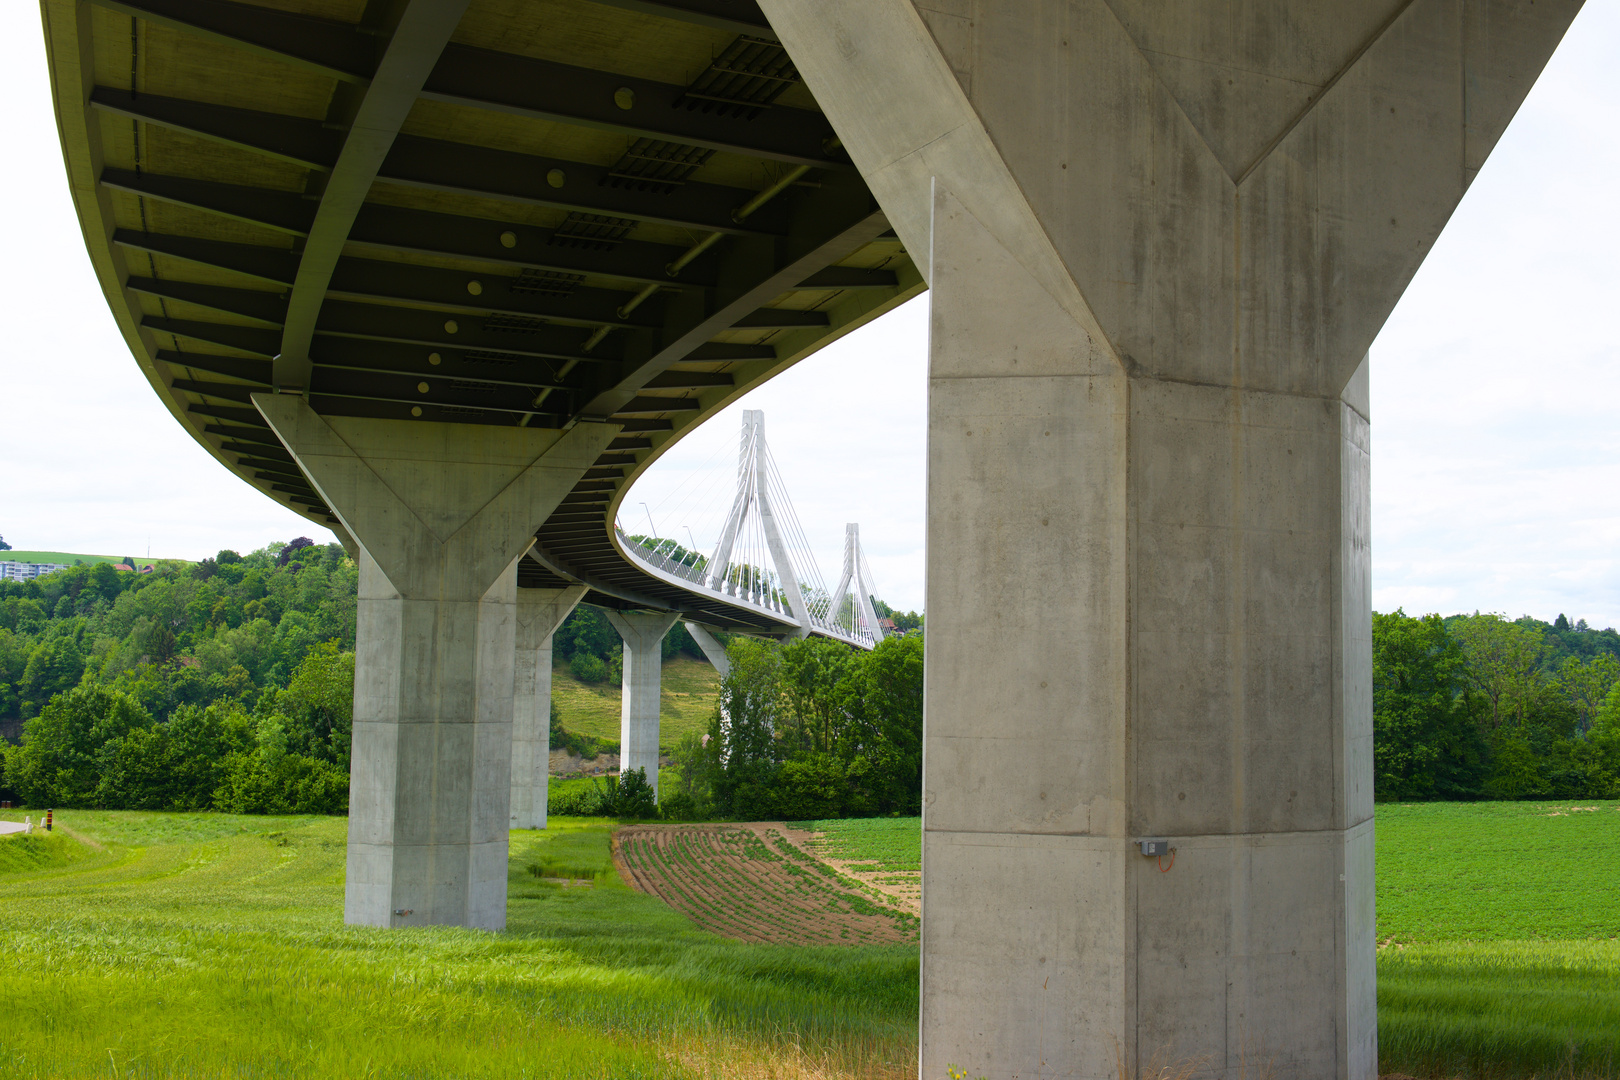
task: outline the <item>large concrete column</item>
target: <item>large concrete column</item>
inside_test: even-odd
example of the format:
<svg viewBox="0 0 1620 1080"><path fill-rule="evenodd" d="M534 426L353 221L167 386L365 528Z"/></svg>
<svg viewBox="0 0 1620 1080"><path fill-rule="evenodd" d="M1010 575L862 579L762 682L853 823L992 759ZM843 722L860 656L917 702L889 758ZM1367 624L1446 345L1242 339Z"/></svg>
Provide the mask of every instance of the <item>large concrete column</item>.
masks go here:
<svg viewBox="0 0 1620 1080"><path fill-rule="evenodd" d="M516 613L516 563L532 542L533 531L614 436L608 426L581 425L570 432L321 416L295 395L254 395L254 403L361 550L345 922L381 926L448 924L491 929L504 928Z"/></svg>
<svg viewBox="0 0 1620 1080"><path fill-rule="evenodd" d="M509 828L517 829L546 829L549 770L549 730L552 672L552 640L554 631L568 617L588 589L584 585L556 589L517 589Z"/></svg>
<svg viewBox="0 0 1620 1080"><path fill-rule="evenodd" d="M1211 6L1124 0L760 0L763 8L911 252L928 255L931 296L921 1075L1109 1077L1198 1060L1201 1074L1370 1079L1376 1075L1371 768L1367 347L1579 5L1495 0L1243 0ZM1164 837L1175 860L1142 858L1133 841Z"/></svg>
<svg viewBox="0 0 1620 1080"><path fill-rule="evenodd" d="M620 776L642 767L656 792L658 783L661 692L661 646L663 638L679 617L678 613L606 610L605 615L623 639Z"/></svg>

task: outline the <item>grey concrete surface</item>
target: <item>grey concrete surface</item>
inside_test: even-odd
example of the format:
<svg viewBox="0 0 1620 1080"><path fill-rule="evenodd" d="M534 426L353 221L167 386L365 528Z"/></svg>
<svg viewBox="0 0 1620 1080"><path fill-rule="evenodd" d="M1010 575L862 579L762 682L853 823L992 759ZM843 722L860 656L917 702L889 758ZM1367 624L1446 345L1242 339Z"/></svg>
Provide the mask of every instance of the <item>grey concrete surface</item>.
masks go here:
<svg viewBox="0 0 1620 1080"><path fill-rule="evenodd" d="M688 632L703 652L705 656L723 679L729 675L729 661L724 648L716 638L701 625L688 621L685 625Z"/></svg>
<svg viewBox="0 0 1620 1080"><path fill-rule="evenodd" d="M514 688L509 826L515 829L544 829L547 825L547 806L550 765L549 725L551 698L553 633L571 613L588 590L585 585L556 589L518 589L516 605Z"/></svg>
<svg viewBox="0 0 1620 1080"><path fill-rule="evenodd" d="M570 432L319 416L299 396L259 394L252 400L360 549L355 700L345 912L347 923L383 926L447 924L489 929L504 928L517 610L516 566L541 522L613 437L609 425L581 425Z"/></svg>
<svg viewBox="0 0 1620 1080"><path fill-rule="evenodd" d="M665 635L679 617L679 613L606 610L605 615L623 639L623 670L622 681L620 775L641 768L656 791L658 785L661 694L661 644Z"/></svg>
<svg viewBox="0 0 1620 1080"><path fill-rule="evenodd" d="M1368 346L1580 5L1575 3L1253 0L1217 5L1110 0L761 0L761 5L910 251L931 253L921 1075L1109 1077L1199 1060L1208 1075L1370 1079L1376 1075L1371 756ZM1131 842L1168 837L1175 859L1142 858Z"/></svg>

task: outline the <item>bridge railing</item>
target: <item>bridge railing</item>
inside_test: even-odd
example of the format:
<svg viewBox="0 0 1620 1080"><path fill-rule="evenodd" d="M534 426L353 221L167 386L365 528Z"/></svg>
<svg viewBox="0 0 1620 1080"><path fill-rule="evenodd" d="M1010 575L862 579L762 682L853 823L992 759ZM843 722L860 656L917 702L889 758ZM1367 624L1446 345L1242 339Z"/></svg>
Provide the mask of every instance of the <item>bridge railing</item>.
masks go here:
<svg viewBox="0 0 1620 1080"><path fill-rule="evenodd" d="M638 563L667 577L673 577L688 585L695 591L714 591L705 568L685 563L629 535L615 524L615 532L622 549ZM790 622L797 622L782 600L780 590L772 588L724 593L730 601L769 612ZM868 649L875 647L877 637L866 627L846 628L812 610L810 630Z"/></svg>

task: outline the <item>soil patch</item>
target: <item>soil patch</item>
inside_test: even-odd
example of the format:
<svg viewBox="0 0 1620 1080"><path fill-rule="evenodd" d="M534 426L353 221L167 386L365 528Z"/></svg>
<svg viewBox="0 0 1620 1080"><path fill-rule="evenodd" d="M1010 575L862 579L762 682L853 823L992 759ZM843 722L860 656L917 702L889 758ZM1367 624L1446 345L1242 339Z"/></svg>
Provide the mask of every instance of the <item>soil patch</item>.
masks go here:
<svg viewBox="0 0 1620 1080"><path fill-rule="evenodd" d="M808 833L794 838L782 823L741 823L737 824L641 825L622 828L614 837L614 860L622 878L633 887L663 900L706 929L741 941L801 945L861 945L916 942L920 923L916 916L882 893L844 875L811 854L802 844Z"/></svg>

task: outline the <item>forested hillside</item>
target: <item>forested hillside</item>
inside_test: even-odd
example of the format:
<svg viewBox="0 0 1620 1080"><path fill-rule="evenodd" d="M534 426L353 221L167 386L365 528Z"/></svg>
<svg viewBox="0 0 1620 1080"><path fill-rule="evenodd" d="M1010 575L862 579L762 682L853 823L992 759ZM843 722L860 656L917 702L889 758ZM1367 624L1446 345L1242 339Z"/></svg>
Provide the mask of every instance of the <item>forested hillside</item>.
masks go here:
<svg viewBox="0 0 1620 1080"><path fill-rule="evenodd" d="M1611 628L1598 631L1560 616L1551 625L1526 617L1510 622L1497 615L1409 617L1400 611L1373 616L1375 792L1380 799L1435 799L1620 798L1620 634Z"/></svg>
<svg viewBox="0 0 1620 1080"><path fill-rule="evenodd" d="M241 555L229 550L198 563L158 562L151 573L120 572L108 563L76 566L29 582L0 582L0 795L34 805L234 810L241 812L339 812L347 806L357 569L340 547L300 539ZM1381 799L1620 798L1620 634L1559 617L1552 623L1487 615L1410 617L1399 611L1373 616L1374 786ZM720 694L730 725L707 718L708 737L670 738L678 761L679 813L739 817L822 817L915 811L920 794L922 636L911 634L863 654L818 638L781 647L745 639L731 641L733 669ZM558 666L586 684L616 684L622 664L620 639L599 610L581 606L553 636ZM559 716L553 741L612 750L606 729L596 741L569 730L566 709ZM704 656L679 622L664 641L664 655ZM897 624L921 625L921 616L892 612Z"/></svg>
<svg viewBox="0 0 1620 1080"><path fill-rule="evenodd" d="M302 538L241 556L230 550L196 564L158 562L151 574L116 570L108 563L69 568L32 581L0 583L0 724L9 738L23 741L5 750L4 790L31 804L150 809L217 809L241 812L336 812L346 807L352 697L356 567L338 545L317 546Z"/></svg>

